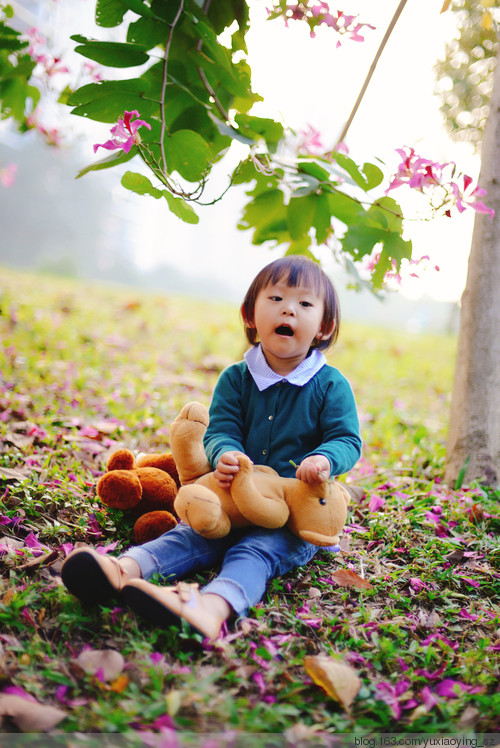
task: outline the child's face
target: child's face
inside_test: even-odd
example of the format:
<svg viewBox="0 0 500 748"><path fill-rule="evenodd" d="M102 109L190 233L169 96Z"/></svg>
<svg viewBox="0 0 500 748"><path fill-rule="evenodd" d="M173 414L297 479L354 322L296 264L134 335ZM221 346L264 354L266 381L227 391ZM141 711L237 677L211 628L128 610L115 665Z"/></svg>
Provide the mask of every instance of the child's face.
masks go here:
<svg viewBox="0 0 500 748"><path fill-rule="evenodd" d="M255 301L254 319L244 322L249 327L256 328L266 360L272 369L278 373L286 375L305 359L314 339L326 339L333 330L322 330L322 323L324 308L323 298L313 289L304 285L287 286L286 279L262 288Z"/></svg>

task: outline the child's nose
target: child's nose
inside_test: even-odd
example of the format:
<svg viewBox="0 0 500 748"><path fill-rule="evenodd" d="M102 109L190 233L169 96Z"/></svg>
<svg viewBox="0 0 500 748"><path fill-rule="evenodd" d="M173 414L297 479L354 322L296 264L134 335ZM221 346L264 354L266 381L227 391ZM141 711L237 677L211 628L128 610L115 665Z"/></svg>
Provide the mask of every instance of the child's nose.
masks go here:
<svg viewBox="0 0 500 748"><path fill-rule="evenodd" d="M294 316L295 313L293 304L289 303L285 303L281 311L282 315L293 316Z"/></svg>

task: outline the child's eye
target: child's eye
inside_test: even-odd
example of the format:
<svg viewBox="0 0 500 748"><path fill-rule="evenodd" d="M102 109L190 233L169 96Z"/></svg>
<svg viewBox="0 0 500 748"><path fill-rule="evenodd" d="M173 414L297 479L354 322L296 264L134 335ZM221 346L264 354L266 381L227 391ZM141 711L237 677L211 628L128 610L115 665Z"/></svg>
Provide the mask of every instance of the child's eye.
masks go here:
<svg viewBox="0 0 500 748"><path fill-rule="evenodd" d="M310 302L306 301L301 301L300 304L302 306L308 308L306 307L310 307L313 305Z"/></svg>
<svg viewBox="0 0 500 748"><path fill-rule="evenodd" d="M268 298L273 301L281 301L282 299L283 298L277 295L273 295Z"/></svg>

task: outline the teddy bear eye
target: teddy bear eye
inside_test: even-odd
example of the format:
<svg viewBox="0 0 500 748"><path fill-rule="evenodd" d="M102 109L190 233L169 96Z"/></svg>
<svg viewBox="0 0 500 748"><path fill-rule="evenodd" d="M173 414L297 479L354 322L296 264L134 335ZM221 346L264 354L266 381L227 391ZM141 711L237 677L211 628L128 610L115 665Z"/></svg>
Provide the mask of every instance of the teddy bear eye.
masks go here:
<svg viewBox="0 0 500 748"><path fill-rule="evenodd" d="M327 503L325 498L321 498L320 497L319 502L322 505L326 505L326 503Z"/></svg>

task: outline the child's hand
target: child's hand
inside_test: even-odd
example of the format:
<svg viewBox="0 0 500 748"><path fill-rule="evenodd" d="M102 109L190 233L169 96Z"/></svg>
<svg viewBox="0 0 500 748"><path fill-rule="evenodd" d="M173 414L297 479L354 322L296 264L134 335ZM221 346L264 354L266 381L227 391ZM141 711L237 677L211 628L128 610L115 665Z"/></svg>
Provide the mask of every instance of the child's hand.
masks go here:
<svg viewBox="0 0 500 748"><path fill-rule="evenodd" d="M239 471L239 462L237 456L240 452L236 451L229 451L222 454L217 463L214 473L214 477L218 483L223 488L229 488L234 476Z"/></svg>
<svg viewBox="0 0 500 748"><path fill-rule="evenodd" d="M300 464L296 472L296 478L310 484L326 482L330 477L330 462L324 455L314 455L304 459Z"/></svg>

